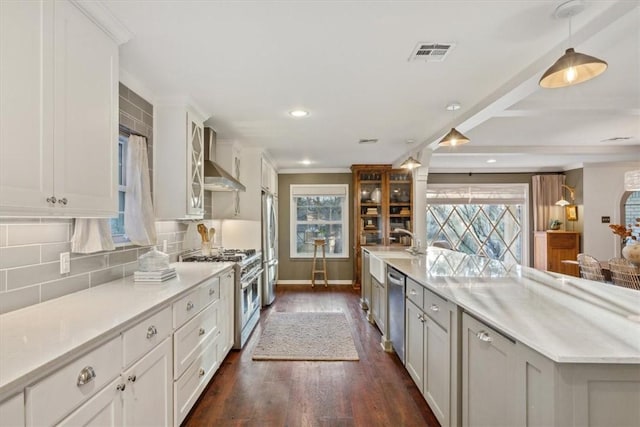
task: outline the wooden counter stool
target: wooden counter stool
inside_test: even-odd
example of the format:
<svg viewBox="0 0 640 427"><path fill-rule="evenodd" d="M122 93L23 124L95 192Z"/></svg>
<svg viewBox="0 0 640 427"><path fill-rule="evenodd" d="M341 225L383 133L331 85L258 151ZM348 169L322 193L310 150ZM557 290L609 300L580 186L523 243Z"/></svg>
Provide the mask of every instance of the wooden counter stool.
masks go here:
<svg viewBox="0 0 640 427"><path fill-rule="evenodd" d="M326 241L323 239L314 239L314 251L312 269L312 287L316 286L315 285L315 280L316 274L322 274L326 288L328 285L327 279L326 264L326 258L325 253ZM317 251L320 246L322 250L322 269L317 268Z"/></svg>

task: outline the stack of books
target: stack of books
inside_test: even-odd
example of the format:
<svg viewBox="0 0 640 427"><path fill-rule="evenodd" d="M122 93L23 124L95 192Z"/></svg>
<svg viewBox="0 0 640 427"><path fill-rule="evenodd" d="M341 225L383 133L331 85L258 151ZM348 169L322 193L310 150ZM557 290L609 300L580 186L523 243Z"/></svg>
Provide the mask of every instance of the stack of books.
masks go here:
<svg viewBox="0 0 640 427"><path fill-rule="evenodd" d="M366 213L368 215L377 215L378 213L377 208L367 208Z"/></svg>
<svg viewBox="0 0 640 427"><path fill-rule="evenodd" d="M134 282L162 282L177 276L176 275L175 268L171 267L163 270L155 271L138 271L134 272Z"/></svg>

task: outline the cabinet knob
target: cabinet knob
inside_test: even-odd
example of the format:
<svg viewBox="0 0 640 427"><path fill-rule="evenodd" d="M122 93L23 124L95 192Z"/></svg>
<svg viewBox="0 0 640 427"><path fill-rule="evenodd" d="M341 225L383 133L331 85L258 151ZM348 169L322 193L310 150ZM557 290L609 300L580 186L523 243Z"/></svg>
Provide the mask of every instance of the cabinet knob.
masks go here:
<svg viewBox="0 0 640 427"><path fill-rule="evenodd" d="M209 296L211 296L215 294L215 290L216 289L212 288L210 289L209 290Z"/></svg>
<svg viewBox="0 0 640 427"><path fill-rule="evenodd" d="M126 385L124 384L118 384L116 388L117 388L118 391L124 391L126 387Z"/></svg>
<svg viewBox="0 0 640 427"><path fill-rule="evenodd" d="M62 199L58 199L58 203L61 205L66 206L67 204L67 199L65 198L60 198Z"/></svg>
<svg viewBox="0 0 640 427"><path fill-rule="evenodd" d="M420 314L417 315L418 320L422 322L423 324L425 321L424 315L423 317L421 314Z"/></svg>
<svg viewBox="0 0 640 427"><path fill-rule="evenodd" d="M46 199L47 202L51 204L55 204L57 201L56 197L55 196L51 196Z"/></svg>
<svg viewBox="0 0 640 427"><path fill-rule="evenodd" d="M80 386L88 383L92 381L96 376L94 369L90 366L85 366L81 371L77 379L77 386Z"/></svg>
<svg viewBox="0 0 640 427"><path fill-rule="evenodd" d="M133 383L135 382L137 378L136 375L131 375L128 377L128 381Z"/></svg>
<svg viewBox="0 0 640 427"><path fill-rule="evenodd" d="M204 328L200 328L198 333L200 337L201 336L205 334L205 330Z"/></svg>
<svg viewBox="0 0 640 427"><path fill-rule="evenodd" d="M484 331L479 331L478 333L477 331L476 337L480 340L484 342L491 342L492 340L492 339L488 333Z"/></svg>
<svg viewBox="0 0 640 427"><path fill-rule="evenodd" d="M189 301L186 306L186 310L189 311L193 309L194 307L194 305L192 301Z"/></svg>
<svg viewBox="0 0 640 427"><path fill-rule="evenodd" d="M412 289L409 292L409 294L413 296L417 295L417 294L416 290Z"/></svg>
<svg viewBox="0 0 640 427"><path fill-rule="evenodd" d="M202 368L200 368L198 373L200 377L204 376L205 374L205 370Z"/></svg>
<svg viewBox="0 0 640 427"><path fill-rule="evenodd" d="M430 307L430 310L436 312L438 312L440 310L438 305L434 304L433 303Z"/></svg>
<svg viewBox="0 0 640 427"><path fill-rule="evenodd" d="M151 339L153 337L158 333L157 329L154 325L150 325L152 326L149 326L147 332L147 336L146 334L147 339Z"/></svg>

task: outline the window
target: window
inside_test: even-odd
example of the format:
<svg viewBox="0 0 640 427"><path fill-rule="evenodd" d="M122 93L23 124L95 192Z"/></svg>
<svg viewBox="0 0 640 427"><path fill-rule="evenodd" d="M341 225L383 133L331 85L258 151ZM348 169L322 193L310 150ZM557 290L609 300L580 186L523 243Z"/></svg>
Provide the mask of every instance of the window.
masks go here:
<svg viewBox="0 0 640 427"><path fill-rule="evenodd" d="M306 258L313 257L314 239L325 239L327 243L325 249L327 258L345 258L349 257L348 224L348 184L337 184L335 185L290 185L291 200L290 207L291 229L290 254L291 258Z"/></svg>
<svg viewBox="0 0 640 427"><path fill-rule="evenodd" d="M111 219L111 230L114 243L123 243L129 241L124 230L124 213L126 184L126 157L128 137L124 134L120 134L118 144L118 216Z"/></svg>
<svg viewBox="0 0 640 427"><path fill-rule="evenodd" d="M490 184L478 185L427 185L427 212L426 217L427 245L439 240L447 241L456 250L466 253L479 255L511 263L528 264L527 238L528 184Z"/></svg>
<svg viewBox="0 0 640 427"><path fill-rule="evenodd" d="M622 201L623 207L622 211L624 216L623 224L627 226L631 226L632 231L632 235L636 236L636 238L640 238L640 227L636 226L637 218L640 218L640 191L636 191L632 192L626 192L623 196Z"/></svg>

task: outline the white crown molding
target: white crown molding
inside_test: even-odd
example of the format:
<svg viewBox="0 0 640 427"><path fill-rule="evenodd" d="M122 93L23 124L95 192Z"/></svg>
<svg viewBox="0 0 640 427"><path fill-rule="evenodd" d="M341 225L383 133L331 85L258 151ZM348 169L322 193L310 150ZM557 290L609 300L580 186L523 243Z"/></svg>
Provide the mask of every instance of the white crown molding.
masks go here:
<svg viewBox="0 0 640 427"><path fill-rule="evenodd" d="M94 0L70 0L75 5L87 16L113 39L118 45L122 45L132 39L134 35L120 20L116 18L108 8L102 1Z"/></svg>
<svg viewBox="0 0 640 427"><path fill-rule="evenodd" d="M284 169L278 170L278 174L303 174L324 173L351 173L351 170L347 168L315 168L317 169L309 168L292 168L288 169Z"/></svg>
<svg viewBox="0 0 640 427"><path fill-rule="evenodd" d="M311 280L278 280L276 285L311 285ZM328 284L333 285L352 285L352 280L328 280ZM316 280L316 287L324 287L324 280Z"/></svg>

